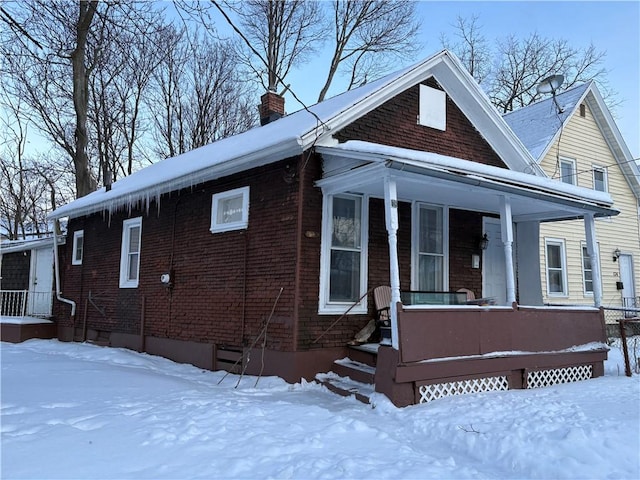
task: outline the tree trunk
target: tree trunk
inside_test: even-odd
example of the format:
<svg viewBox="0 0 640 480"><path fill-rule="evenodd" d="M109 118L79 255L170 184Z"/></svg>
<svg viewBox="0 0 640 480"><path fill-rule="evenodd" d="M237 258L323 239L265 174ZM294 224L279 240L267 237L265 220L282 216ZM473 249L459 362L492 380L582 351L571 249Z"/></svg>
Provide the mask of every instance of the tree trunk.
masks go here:
<svg viewBox="0 0 640 480"><path fill-rule="evenodd" d="M76 146L74 160L76 183L76 197L79 198L92 192L95 188L95 182L90 173L87 151L88 140L87 131L88 85L88 74L85 63L87 36L98 4L98 0L79 0L79 15L76 33L76 47L71 56L73 75L73 100L76 117L75 142Z"/></svg>

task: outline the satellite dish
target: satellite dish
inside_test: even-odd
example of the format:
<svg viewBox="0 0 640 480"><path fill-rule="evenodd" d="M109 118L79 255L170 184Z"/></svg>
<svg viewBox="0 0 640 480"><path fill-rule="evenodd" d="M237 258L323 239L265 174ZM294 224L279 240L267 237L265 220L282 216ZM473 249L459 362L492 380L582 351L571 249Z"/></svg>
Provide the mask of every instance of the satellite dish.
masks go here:
<svg viewBox="0 0 640 480"><path fill-rule="evenodd" d="M537 89L537 93L551 93L555 95L555 93L562 84L564 80L564 76L559 74L557 75L553 75L548 77L544 79L538 84Z"/></svg>

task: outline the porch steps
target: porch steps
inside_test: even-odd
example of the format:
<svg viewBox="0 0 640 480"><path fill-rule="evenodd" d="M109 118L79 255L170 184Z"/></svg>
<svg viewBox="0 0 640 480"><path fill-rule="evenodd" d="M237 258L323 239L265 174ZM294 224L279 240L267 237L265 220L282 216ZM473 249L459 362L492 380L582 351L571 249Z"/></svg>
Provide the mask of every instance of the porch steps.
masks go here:
<svg viewBox="0 0 640 480"><path fill-rule="evenodd" d="M336 374L342 377L347 377L354 381L366 384L374 384L375 371L375 367L352 359L348 357L334 361L332 369Z"/></svg>
<svg viewBox="0 0 640 480"><path fill-rule="evenodd" d="M370 397L375 391L373 385L355 381L348 377L342 377L333 372L316 375L316 380L332 392L345 397L353 396L359 401L366 404L370 404Z"/></svg>

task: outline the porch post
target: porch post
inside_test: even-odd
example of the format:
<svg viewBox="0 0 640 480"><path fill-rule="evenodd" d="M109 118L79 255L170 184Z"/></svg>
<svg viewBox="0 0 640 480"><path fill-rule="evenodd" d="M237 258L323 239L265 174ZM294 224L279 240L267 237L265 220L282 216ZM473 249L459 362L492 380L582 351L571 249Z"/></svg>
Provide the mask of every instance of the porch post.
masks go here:
<svg viewBox="0 0 640 480"><path fill-rule="evenodd" d="M502 241L504 246L506 285L506 300L508 305L512 305L515 300L515 283L513 261L513 252L512 248L513 240L513 223L512 219L510 199L505 196L501 196L500 201L500 210L501 232Z"/></svg>
<svg viewBox="0 0 640 480"><path fill-rule="evenodd" d="M397 305L400 301L400 290L399 267L397 250L398 208L396 182L387 175L384 182L385 208L385 218L388 237L390 264L390 276L391 298L390 306L391 336L392 347L397 351L399 347L397 317Z"/></svg>
<svg viewBox="0 0 640 480"><path fill-rule="evenodd" d="M602 289L600 265L599 252L597 246L594 217L593 213L585 213L584 218L585 230L587 247L587 251L590 258L592 274L592 279L594 299L594 307L600 307L602 302Z"/></svg>

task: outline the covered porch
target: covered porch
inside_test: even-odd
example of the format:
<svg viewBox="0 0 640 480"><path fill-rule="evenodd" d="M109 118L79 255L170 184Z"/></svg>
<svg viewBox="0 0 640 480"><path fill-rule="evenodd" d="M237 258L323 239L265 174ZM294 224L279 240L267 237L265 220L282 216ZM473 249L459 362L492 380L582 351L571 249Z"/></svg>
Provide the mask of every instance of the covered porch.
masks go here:
<svg viewBox="0 0 640 480"><path fill-rule="evenodd" d="M367 347L376 354L374 360L349 362L358 369L358 363L368 364L376 391L384 393L398 406L419 403L447 395L510 388L530 388L602 375L607 348L603 313L600 306L602 296L594 218L617 214L608 195L530 174L439 155L361 142L348 142L335 146L318 148L325 162L325 177L318 182L328 203L335 196L350 195L383 199L385 225L370 225L370 229L385 228L389 254L388 283L391 287L391 338L383 338L380 345ZM594 307L571 308L547 307L542 305L539 223L577 218L584 219L586 242L593 270ZM493 299L490 305L407 305L401 301L401 278L410 278L410 290L451 290L452 284L460 285L459 272L448 268L455 261L451 254L460 238L447 232L449 211L468 211L482 216L482 231L469 231L468 235L488 243L464 260L482 276L482 285L476 296ZM398 230L411 229L411 262L404 260L399 253ZM411 205L411 225L400 225L398 211L399 203ZM435 228L421 226L424 221L437 222ZM410 276L402 270L411 269Z"/></svg>

